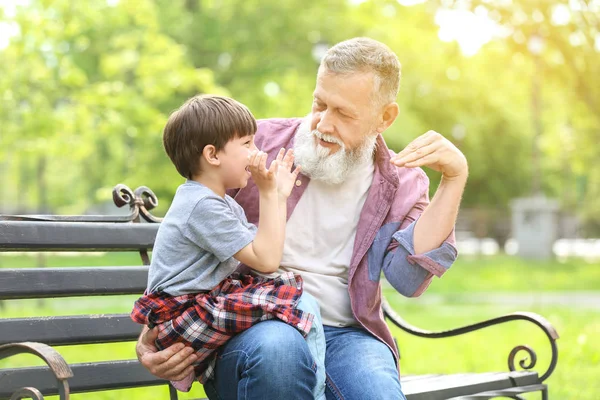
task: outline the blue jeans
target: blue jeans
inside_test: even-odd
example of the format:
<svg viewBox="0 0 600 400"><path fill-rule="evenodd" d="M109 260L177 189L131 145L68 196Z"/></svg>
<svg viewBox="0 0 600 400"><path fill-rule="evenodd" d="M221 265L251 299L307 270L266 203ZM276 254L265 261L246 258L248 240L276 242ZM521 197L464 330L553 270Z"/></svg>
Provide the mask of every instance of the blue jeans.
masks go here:
<svg viewBox="0 0 600 400"><path fill-rule="evenodd" d="M313 398L316 400L325 400L325 395L326 373L325 367L326 347L326 340L324 332L324 328L321 317L319 304L313 296L304 291L298 303L297 308L303 311L310 313L314 315L313 323L309 332L305 339L309 349L312 358L314 362L314 367L316 378L316 382L313 391Z"/></svg>
<svg viewBox="0 0 600 400"><path fill-rule="evenodd" d="M204 385L207 394L211 400L249 399L300 400L312 399L316 378L313 361L307 344L301 334L294 328L281 321L269 320L258 324L233 338L220 350L216 367L215 379ZM351 327L335 327L325 326L324 331L327 345L325 362L327 375L326 396L327 400L406 400L402 393L398 373L392 352L386 345L361 328Z"/></svg>

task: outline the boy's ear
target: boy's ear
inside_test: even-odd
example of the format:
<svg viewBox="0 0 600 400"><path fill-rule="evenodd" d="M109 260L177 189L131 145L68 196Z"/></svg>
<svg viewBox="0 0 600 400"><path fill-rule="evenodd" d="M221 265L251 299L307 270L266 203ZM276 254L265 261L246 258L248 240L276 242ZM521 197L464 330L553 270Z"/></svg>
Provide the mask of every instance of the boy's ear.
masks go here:
<svg viewBox="0 0 600 400"><path fill-rule="evenodd" d="M220 165L220 161L216 149L214 145L206 145L203 150L202 153L202 157L206 160L208 164L215 166L219 166Z"/></svg>

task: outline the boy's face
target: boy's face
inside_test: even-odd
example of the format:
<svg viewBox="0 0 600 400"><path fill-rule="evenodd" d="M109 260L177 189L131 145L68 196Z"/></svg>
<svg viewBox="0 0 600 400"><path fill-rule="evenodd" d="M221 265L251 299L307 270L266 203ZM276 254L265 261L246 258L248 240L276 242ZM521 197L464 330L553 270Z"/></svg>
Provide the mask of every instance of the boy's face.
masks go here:
<svg viewBox="0 0 600 400"><path fill-rule="evenodd" d="M254 135L249 135L238 138L235 138L229 141L222 150L218 152L218 157L221 162L220 167L220 174L226 189L242 188L246 186L251 175L247 168L249 164L249 156L252 151L256 150L254 143Z"/></svg>

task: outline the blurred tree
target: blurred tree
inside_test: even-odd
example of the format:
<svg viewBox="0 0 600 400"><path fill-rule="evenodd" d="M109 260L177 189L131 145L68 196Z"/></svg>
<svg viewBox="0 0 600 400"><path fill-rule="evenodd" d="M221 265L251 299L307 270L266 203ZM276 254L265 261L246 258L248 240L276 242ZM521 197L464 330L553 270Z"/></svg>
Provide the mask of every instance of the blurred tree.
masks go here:
<svg viewBox="0 0 600 400"><path fill-rule="evenodd" d="M600 40L600 2L596 0L559 0L555 1L535 0L512 2L469 0L442 0L437 2L439 7L464 10L469 9L480 15L485 16L504 29L506 36L505 42L512 53L529 59L532 64L538 63L538 69L533 72L543 76L542 101L543 112L542 121L544 135L541 139L540 145L546 156L542 163L543 175L547 175L544 183L548 194L560 197L565 208L578 209L591 233L600 234L600 206L596 200L600 194L600 168L596 162L600 157L600 148L596 145L600 139ZM582 180L588 182L583 191L580 183Z"/></svg>
<svg viewBox="0 0 600 400"><path fill-rule="evenodd" d="M158 12L152 0L136 1L77 3L66 0L54 1L32 1L18 8L14 17L3 16L19 27L19 34L11 38L10 45L0 53L0 91L3 95L0 116L1 136L0 159L11 158L5 175L19 177L18 192L31 194L26 201L16 192L7 201L19 202L19 207L45 209L49 204L55 206L53 212L65 211L55 207L64 205L79 212L88 203L110 198L110 190L115 183L123 181L131 185L146 184L158 192L170 193L174 176L162 151L160 136L167 113L189 96L199 92L218 92L224 90L215 86L211 70L194 68L185 56L185 49L160 31L157 20Z"/></svg>
<svg viewBox="0 0 600 400"><path fill-rule="evenodd" d="M498 216L506 211L511 198L530 193L533 169L532 79L542 75L540 124L544 132L540 140L542 185L548 194L561 194L566 206L584 205L586 216L600 215L596 201L581 201L600 191L600 170L591 162L598 157L598 90L598 17L593 14L593 2L548 2L438 1L407 7L394 0L349 1L277 0L174 0L107 1L82 4L61 0L53 1L33 0L20 7L14 18L6 14L2 20L18 24L20 32L0 54L0 124L1 128L0 173L11 178L9 187L18 188L9 201L42 204L46 196L57 212L80 209L89 202L106 198L113 184L122 181L130 185L147 184L168 202L180 181L161 149L160 134L168 113L188 97L199 92L226 92L249 106L258 118L300 116L309 112L317 65L323 50L334 43L355 36L369 36L387 43L399 56L404 69L399 97L401 115L385 136L390 147L399 150L417 136L433 128L458 144L470 161L470 180L464 196L464 206L493 210ZM497 38L466 57L457 43L440 41L439 10L470 9L502 27L505 38ZM541 69L536 71L528 45L533 34L545 40L539 55ZM435 191L438 175L428 170Z"/></svg>

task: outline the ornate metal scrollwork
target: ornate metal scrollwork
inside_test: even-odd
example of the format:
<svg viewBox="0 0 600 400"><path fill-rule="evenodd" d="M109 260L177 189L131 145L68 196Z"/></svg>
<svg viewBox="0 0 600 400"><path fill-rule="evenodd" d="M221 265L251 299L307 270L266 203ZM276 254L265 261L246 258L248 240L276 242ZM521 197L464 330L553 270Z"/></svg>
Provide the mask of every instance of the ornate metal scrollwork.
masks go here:
<svg viewBox="0 0 600 400"><path fill-rule="evenodd" d="M10 399L11 400L15 400L28 399L30 398L36 400L42 400L45 398L44 397L40 391L35 388L31 387L23 387L25 388L21 388L14 392Z"/></svg>
<svg viewBox="0 0 600 400"><path fill-rule="evenodd" d="M163 219L153 216L149 211L158 206L158 199L152 190L145 186L140 186L134 192L130 188L123 184L118 184L113 189L113 201L117 207L122 207L129 204L131 212L128 220L135 222L139 222L140 214L147 222L160 223Z"/></svg>
<svg viewBox="0 0 600 400"><path fill-rule="evenodd" d="M520 367L526 370L531 369L536 366L537 360L537 356L534 350L528 346L524 345L520 345L512 349L509 355L508 360L508 366L511 371L515 371L516 369L514 365L515 357L519 351L523 350L527 352L529 356L529 359L525 358L520 360L519 363Z"/></svg>
<svg viewBox="0 0 600 400"><path fill-rule="evenodd" d="M555 368L558 360L558 352L556 341L559 337L554 327L543 317L537 314L528 312L518 312L490 319L485 321L446 331L435 332L423 330L408 323L395 312L385 298L382 298L382 309L385 315L394 325L408 333L419 337L430 338L443 338L456 336L506 322L518 320L523 320L534 323L541 329L550 341L552 355L549 367L546 371L540 378L540 382L544 381L551 375ZM536 353L529 347L524 345L519 345L512 349L508 358L508 364L510 371L515 371L514 360L517 353L522 350L527 352L530 356L530 360L524 359L520 360L519 365L526 370L532 369L536 365L537 359Z"/></svg>
<svg viewBox="0 0 600 400"><path fill-rule="evenodd" d="M115 205L120 208L129 204L130 210L130 214L125 216L109 215L0 215L0 220L17 221L44 221L67 222L112 222L116 223L135 222L139 222L141 217L148 222L157 223L161 222L162 218L156 217L149 212L158 206L158 199L152 190L145 186L140 186L134 191L124 184L117 184L113 189L112 194Z"/></svg>
<svg viewBox="0 0 600 400"><path fill-rule="evenodd" d="M69 400L70 394L68 379L73 377L73 372L61 355L54 349L46 344L34 342L22 342L18 343L11 343L0 346L0 360L6 358L19 354L28 353L36 356L40 358L47 364L57 381L58 394L61 400ZM32 398L38 400L44 399L42 394L38 389L31 387L22 387L13 392L10 400L16 400L26 398Z"/></svg>

